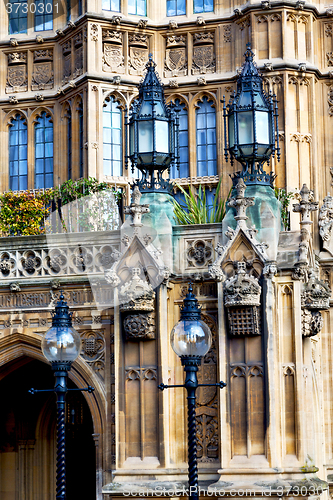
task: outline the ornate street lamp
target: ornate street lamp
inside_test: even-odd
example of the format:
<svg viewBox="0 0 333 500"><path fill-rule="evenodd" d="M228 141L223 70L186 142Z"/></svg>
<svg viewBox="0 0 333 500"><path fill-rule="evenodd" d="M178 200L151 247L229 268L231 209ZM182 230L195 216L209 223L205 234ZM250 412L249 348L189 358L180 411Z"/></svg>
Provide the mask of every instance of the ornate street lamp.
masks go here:
<svg viewBox="0 0 333 500"><path fill-rule="evenodd" d="M198 305L198 302L193 292L192 284L190 284L181 312L181 316L180 320L174 327L171 333L171 345L175 353L180 357L185 373L185 383L182 385L166 385L162 383L157 387L161 390L177 387L184 387L187 391L188 413L188 467L189 489L189 497L194 500L198 500L199 496L198 485L197 452L196 421L196 388L203 386L219 386L221 389L227 385L223 381L213 384L198 384L197 372L203 358L210 349L212 342L212 337L210 329L201 319L201 311Z"/></svg>
<svg viewBox="0 0 333 500"><path fill-rule="evenodd" d="M55 382L54 389L39 390L33 389L28 390L31 394L54 391L57 397L57 452L56 475L56 500L66 500L66 453L65 412L66 396L67 392L75 390L92 392L94 388L90 386L83 388L68 389L67 384L68 372L70 371L72 363L76 360L80 353L81 349L81 339L79 334L72 326L72 315L61 291L60 299L52 313L52 327L46 332L41 344L43 354L47 360L51 363L55 378Z"/></svg>
<svg viewBox="0 0 333 500"><path fill-rule="evenodd" d="M142 173L142 177L137 183L141 192L168 192L171 188L169 181L162 177L163 172L168 171L173 163L178 162L178 119L174 104L165 103L163 86L155 70L156 66L150 53L146 68L146 74L139 86L139 95L132 105L128 124L129 130L129 144L126 149L130 151L126 158L126 168L128 168L128 159L131 163L132 173L137 167Z"/></svg>
<svg viewBox="0 0 333 500"><path fill-rule="evenodd" d="M263 83L262 78L253 60L254 54L249 43L245 54L245 62L242 67L240 74L237 80L237 90L231 97L227 107L225 103L225 98L223 98L225 141L225 156L227 161L229 152L232 165L234 158L243 165L243 172L237 172L234 177L243 177L246 185L255 184L272 185L275 177L272 172L266 173L263 169L263 163L269 162L271 155L277 154L278 162L280 158L278 122L278 112L276 96L271 93L267 94L263 89Z"/></svg>

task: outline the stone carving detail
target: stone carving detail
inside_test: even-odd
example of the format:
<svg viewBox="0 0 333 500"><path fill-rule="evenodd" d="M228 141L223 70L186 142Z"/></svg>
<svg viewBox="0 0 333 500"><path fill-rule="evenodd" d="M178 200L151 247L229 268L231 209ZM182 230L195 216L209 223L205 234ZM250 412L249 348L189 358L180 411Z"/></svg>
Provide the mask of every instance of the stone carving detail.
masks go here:
<svg viewBox="0 0 333 500"><path fill-rule="evenodd" d="M53 88L54 81L53 72L53 51L48 49L45 50L42 49L34 51L34 59L32 79L32 84L31 86L32 90L42 90L49 89Z"/></svg>
<svg viewBox="0 0 333 500"><path fill-rule="evenodd" d="M328 284L317 278L314 270L310 268L309 273L309 277L307 283L305 283L303 290L301 294L301 304L302 308L306 308L310 310L322 310L329 309L330 304L329 303L331 295L331 291Z"/></svg>
<svg viewBox="0 0 333 500"><path fill-rule="evenodd" d="M319 334L323 326L323 320L322 315L320 311L310 311L306 309L302 309L302 333L303 337L311 337Z"/></svg>
<svg viewBox="0 0 333 500"><path fill-rule="evenodd" d="M187 267L200 267L198 268L206 267L213 262L213 240L195 239L197 240L187 240L187 247L186 251L187 261Z"/></svg>
<svg viewBox="0 0 333 500"><path fill-rule="evenodd" d="M312 223L310 216L311 212L318 210L318 202L314 202L314 198L313 193L304 183L303 186L297 198L299 199L299 204L293 204L293 211L301 213L301 220L300 225L311 225Z"/></svg>
<svg viewBox="0 0 333 500"><path fill-rule="evenodd" d="M27 91L27 52L14 52L8 54L8 58L7 79L5 93L20 92Z"/></svg>
<svg viewBox="0 0 333 500"><path fill-rule="evenodd" d="M328 92L328 99L327 97L329 108L329 116L333 116L333 86L330 86Z"/></svg>
<svg viewBox="0 0 333 500"><path fill-rule="evenodd" d="M148 45L149 40L148 36L144 34L135 33L133 34L129 34L129 70L130 74L143 75L146 63L148 59L149 54Z"/></svg>
<svg viewBox="0 0 333 500"><path fill-rule="evenodd" d="M214 73L216 69L215 60L214 37L214 33L210 32L203 32L201 33L194 33L193 38L193 53L192 60L193 64L192 69L192 74L199 74Z"/></svg>
<svg viewBox="0 0 333 500"><path fill-rule="evenodd" d="M123 36L121 32L113 30L102 30L103 48L103 71L117 73L124 73L125 71L124 65L123 46L122 47Z"/></svg>
<svg viewBox="0 0 333 500"><path fill-rule="evenodd" d="M165 77L185 76L187 73L186 41L186 35L169 35L166 40L166 48L165 69L164 73Z"/></svg>
<svg viewBox="0 0 333 500"><path fill-rule="evenodd" d="M327 66L331 67L332 65L333 67L333 52L327 52L326 54L326 58Z"/></svg>
<svg viewBox="0 0 333 500"><path fill-rule="evenodd" d="M228 43L232 41L232 30L231 32L232 25L230 24L226 25L225 24L223 29L224 31L223 35L224 41L224 42Z"/></svg>
<svg viewBox="0 0 333 500"><path fill-rule="evenodd" d="M333 23L327 23L324 25L325 27L324 29L326 37L332 37L333 35Z"/></svg>
<svg viewBox="0 0 333 500"><path fill-rule="evenodd" d="M81 335L82 343L82 350L81 355L90 367L104 380L105 364L105 340L102 332L95 330L90 330L85 332Z"/></svg>
<svg viewBox="0 0 333 500"><path fill-rule="evenodd" d="M132 315L130 314L125 317L123 324L126 340L150 340L155 339L155 323L154 318L152 314L138 314Z"/></svg>
<svg viewBox="0 0 333 500"><path fill-rule="evenodd" d="M83 74L83 34L84 33L80 32L75 35L74 40L74 69L73 78L76 78L82 74Z"/></svg>
<svg viewBox="0 0 333 500"><path fill-rule="evenodd" d="M71 80L72 75L72 71L71 62L72 61L71 56L71 40L69 40L62 46L63 56L63 78L62 83L64 84Z"/></svg>
<svg viewBox="0 0 333 500"><path fill-rule="evenodd" d="M323 199L324 203L319 212L319 233L323 241L323 248L329 252L333 256L333 242L332 238L333 216L333 197L329 194Z"/></svg>
<svg viewBox="0 0 333 500"><path fill-rule="evenodd" d="M98 40L98 25L96 24L92 24L90 28L91 36L91 40L97 42Z"/></svg>
<svg viewBox="0 0 333 500"><path fill-rule="evenodd" d="M199 387L197 391L196 420L197 424L198 458L199 463L204 463L217 462L219 455L219 430L218 407L218 395L216 387L212 386L208 387ZM216 383L217 379L217 354L216 347L217 327L215 318L203 313L202 319L209 327L212 333L212 344L211 348L204 358L200 369L198 373L198 377L199 383Z"/></svg>
<svg viewBox="0 0 333 500"><path fill-rule="evenodd" d="M260 322L260 302L261 288L257 279L251 276L246 273L246 262L237 262L237 270L235 275L227 280L224 286L224 304L227 309L229 328L229 334L233 336L261 335Z"/></svg>
<svg viewBox="0 0 333 500"><path fill-rule="evenodd" d="M241 17L235 21L241 31L242 31L246 28L249 28L251 25L251 20L249 15L243 17ZM236 14L237 15L241 16L242 14L241 10L239 14L234 11Z"/></svg>

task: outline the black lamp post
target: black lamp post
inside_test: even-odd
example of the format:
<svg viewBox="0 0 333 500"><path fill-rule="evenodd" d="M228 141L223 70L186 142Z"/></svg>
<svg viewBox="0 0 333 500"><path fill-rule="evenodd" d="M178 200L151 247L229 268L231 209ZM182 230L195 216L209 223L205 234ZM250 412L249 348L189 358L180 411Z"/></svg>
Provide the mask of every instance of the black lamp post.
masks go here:
<svg viewBox="0 0 333 500"><path fill-rule="evenodd" d="M185 383L182 385L166 385L162 383L157 387L161 390L176 387L184 387L187 391L188 413L188 467L189 489L189 497L194 500L198 500L199 496L198 483L197 452L196 421L195 406L196 408L196 389L201 386L219 386L221 389L227 385L221 381L215 384L198 384L197 372L202 359L209 350L212 342L212 337L210 329L201 319L201 311L198 305L198 302L193 292L192 284L190 284L181 312L181 319L174 327L171 333L171 345L176 354L180 357L185 373Z"/></svg>
<svg viewBox="0 0 333 500"><path fill-rule="evenodd" d="M31 388L29 392L33 394L41 392L46 392L55 391L57 398L57 450L56 473L56 500L66 500L66 449L65 406L66 395L68 391L76 390L92 392L94 388L90 386L83 388L68 389L67 384L68 373L72 364L80 354L81 348L81 339L79 334L72 326L72 315L62 293L55 309L52 313L52 327L46 332L42 342L42 352L46 359L51 363L55 378L55 382L54 389L38 390Z"/></svg>
<svg viewBox="0 0 333 500"><path fill-rule="evenodd" d="M165 102L163 85L160 81L159 77L155 70L156 66L150 53L146 67L146 74L139 86L139 96L133 103L128 124L129 130L129 145L126 146L129 153L126 157L126 168L128 168L128 159L131 163L132 171L137 167L142 173L142 177L137 183L141 192L152 192L169 191L171 186L168 180L162 177L163 172L170 169L171 164L178 161L178 122L174 105Z"/></svg>
<svg viewBox="0 0 333 500"><path fill-rule="evenodd" d="M266 173L263 169L263 164L269 161L270 157L276 153L279 162L280 156L278 125L278 113L276 97L272 94L268 94L264 91L262 78L253 60L254 54L249 43L245 54L245 62L242 67L240 74L237 80L237 90L231 97L227 107L223 98L225 140L225 156L227 161L229 152L232 165L234 158L243 165L243 171L237 173L234 177L243 177L246 184L261 184L272 185L275 177L272 172Z"/></svg>

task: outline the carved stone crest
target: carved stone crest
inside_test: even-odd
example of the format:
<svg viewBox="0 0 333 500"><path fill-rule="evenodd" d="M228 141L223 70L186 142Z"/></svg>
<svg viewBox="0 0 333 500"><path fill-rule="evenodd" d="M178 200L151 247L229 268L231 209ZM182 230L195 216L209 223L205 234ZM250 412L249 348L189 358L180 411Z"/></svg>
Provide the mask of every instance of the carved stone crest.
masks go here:
<svg viewBox="0 0 333 500"><path fill-rule="evenodd" d="M122 46L114 45L115 44L104 43L103 66L103 70L107 72L122 73L124 72L124 59Z"/></svg>
<svg viewBox="0 0 333 500"><path fill-rule="evenodd" d="M226 307L243 306L260 306L260 301L261 287L259 284L257 279L251 276L246 273L246 262L237 262L237 268L236 275L225 281L225 291L224 302Z"/></svg>
<svg viewBox="0 0 333 500"><path fill-rule="evenodd" d="M52 62L44 62L42 63L35 63L32 78L32 90L39 90L48 89L53 87L53 77Z"/></svg>
<svg viewBox="0 0 333 500"><path fill-rule="evenodd" d="M141 75L143 74L148 57L148 49L136 47L130 47L129 52L130 58L129 56L130 74L136 74Z"/></svg>
<svg viewBox="0 0 333 500"><path fill-rule="evenodd" d="M207 46L199 46L193 48L193 63L192 74L204 73L203 74L207 73L211 73L215 71L215 59L214 48L211 44Z"/></svg>
<svg viewBox="0 0 333 500"><path fill-rule="evenodd" d="M16 52L8 54L8 61L7 78L6 93L25 91L27 91L27 71L26 66L27 56L26 52L21 52L19 53Z"/></svg>
<svg viewBox="0 0 333 500"><path fill-rule="evenodd" d="M166 51L165 68L165 77L183 76L187 74L186 67L186 51L185 47L179 47L177 48L169 49Z"/></svg>
<svg viewBox="0 0 333 500"><path fill-rule="evenodd" d="M323 199L324 203L319 212L319 233L323 241L323 248L329 252L333 257L333 241L332 237L333 217L333 197L329 194Z"/></svg>
<svg viewBox="0 0 333 500"><path fill-rule="evenodd" d="M126 340L151 340L155 338L155 324L154 319L152 314L137 314L135 315L127 315L123 322L124 332L125 332Z"/></svg>
<svg viewBox="0 0 333 500"><path fill-rule="evenodd" d="M310 270L308 282L304 286L303 291L301 294L301 304L302 308L306 308L312 310L322 310L329 309L330 305L329 303L331 295L331 291L328 284L316 277L314 270Z"/></svg>

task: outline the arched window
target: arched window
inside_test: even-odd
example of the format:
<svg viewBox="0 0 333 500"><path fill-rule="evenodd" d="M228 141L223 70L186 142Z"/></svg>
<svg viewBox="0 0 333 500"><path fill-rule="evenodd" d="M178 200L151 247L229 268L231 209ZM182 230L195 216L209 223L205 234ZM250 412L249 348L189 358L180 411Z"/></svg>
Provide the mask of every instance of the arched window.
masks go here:
<svg viewBox="0 0 333 500"><path fill-rule="evenodd" d="M213 12L214 10L214 0L194 0L194 13L198 13Z"/></svg>
<svg viewBox="0 0 333 500"><path fill-rule="evenodd" d="M35 124L35 189L44 188L49 188L53 187L53 124L50 117L46 115L46 112L42 112Z"/></svg>
<svg viewBox="0 0 333 500"><path fill-rule="evenodd" d="M128 0L128 14L131 14L145 16L147 15L146 0Z"/></svg>
<svg viewBox="0 0 333 500"><path fill-rule="evenodd" d="M175 104L180 107L179 118L179 153L180 157L179 166L179 171L175 166L170 169L170 178L181 178L189 176L189 161L188 138L188 113L186 108L182 102L181 104L179 99L176 99Z"/></svg>
<svg viewBox="0 0 333 500"><path fill-rule="evenodd" d="M27 17L28 7L27 0L10 0L7 4L7 10L9 18L9 34L27 33Z"/></svg>
<svg viewBox="0 0 333 500"><path fill-rule="evenodd" d="M216 114L215 109L212 105L212 101L209 101L207 97L204 97L202 101L198 103L198 107L196 110L196 128L197 150L197 176L209 176L217 174L217 163L216 140Z"/></svg>
<svg viewBox="0 0 333 500"><path fill-rule="evenodd" d="M167 0L167 16L172 16L185 15L186 13L186 0Z"/></svg>
<svg viewBox="0 0 333 500"><path fill-rule="evenodd" d="M34 17L35 31L44 31L53 29L53 4L52 0L36 0L34 6L35 4L35 13Z"/></svg>
<svg viewBox="0 0 333 500"><path fill-rule="evenodd" d="M116 100L112 96L105 104L103 111L103 167L104 175L113 176L122 176L122 112Z"/></svg>
<svg viewBox="0 0 333 500"><path fill-rule="evenodd" d="M102 0L102 9L105 10L117 12L120 12L120 0Z"/></svg>
<svg viewBox="0 0 333 500"><path fill-rule="evenodd" d="M79 128L79 176L82 177L84 176L84 132L83 127L84 123L83 118L83 105L82 100L79 104L78 110Z"/></svg>
<svg viewBox="0 0 333 500"><path fill-rule="evenodd" d="M68 179L72 179L72 116L70 108L69 109L67 113L67 159L68 175Z"/></svg>
<svg viewBox="0 0 333 500"><path fill-rule="evenodd" d="M17 114L11 123L9 130L9 188L12 190L25 190L28 188L27 177L28 170L27 159L27 125L25 120L21 115Z"/></svg>

